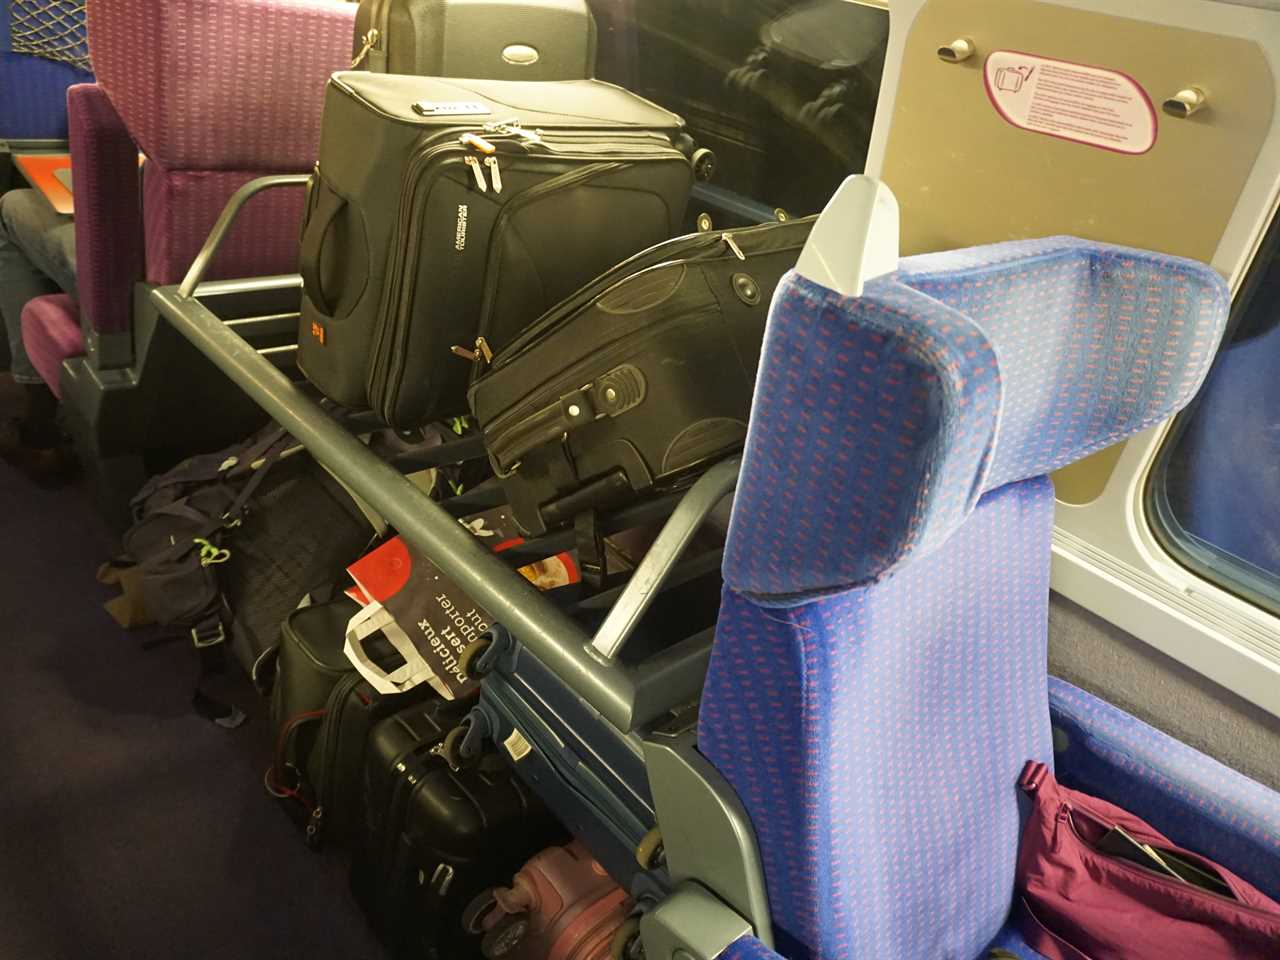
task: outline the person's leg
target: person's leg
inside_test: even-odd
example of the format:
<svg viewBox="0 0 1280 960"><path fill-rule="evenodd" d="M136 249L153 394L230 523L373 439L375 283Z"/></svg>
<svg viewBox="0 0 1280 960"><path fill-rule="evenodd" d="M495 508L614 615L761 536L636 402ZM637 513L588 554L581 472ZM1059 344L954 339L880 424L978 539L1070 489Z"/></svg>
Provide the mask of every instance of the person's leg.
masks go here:
<svg viewBox="0 0 1280 960"><path fill-rule="evenodd" d="M22 341L20 317L23 308L29 300L65 289L68 283L74 294L74 228L69 218L56 214L42 196L33 190L16 190L0 195L0 315L3 319L9 350L9 367L15 381L24 384L41 384L41 379L28 360Z"/></svg>
<svg viewBox="0 0 1280 960"><path fill-rule="evenodd" d="M70 462L61 448L61 434L56 421L57 400L30 363L22 342L21 311L31 299L61 290L75 297L74 225L70 218L56 214L42 196L33 190L19 190L0 195L0 316L3 320L10 354L9 366L13 380L22 386L26 401L25 415L12 425L1 443L4 458L38 481L57 482L67 474Z"/></svg>

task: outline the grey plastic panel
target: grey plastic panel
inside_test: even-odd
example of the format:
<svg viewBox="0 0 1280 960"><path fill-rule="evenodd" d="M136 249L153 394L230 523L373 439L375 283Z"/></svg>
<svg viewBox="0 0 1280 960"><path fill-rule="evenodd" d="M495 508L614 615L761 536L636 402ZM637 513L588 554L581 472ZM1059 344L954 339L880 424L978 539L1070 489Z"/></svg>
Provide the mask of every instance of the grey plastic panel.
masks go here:
<svg viewBox="0 0 1280 960"><path fill-rule="evenodd" d="M751 924L698 885L686 882L655 908L642 917L640 927L646 960L715 960L735 941L752 932Z"/></svg>
<svg viewBox="0 0 1280 960"><path fill-rule="evenodd" d="M645 759L669 872L674 882L695 881L749 921L752 931L764 944L772 946L772 930L762 866L753 828L739 798L724 778L696 749L693 730L668 738L653 736L644 742Z"/></svg>

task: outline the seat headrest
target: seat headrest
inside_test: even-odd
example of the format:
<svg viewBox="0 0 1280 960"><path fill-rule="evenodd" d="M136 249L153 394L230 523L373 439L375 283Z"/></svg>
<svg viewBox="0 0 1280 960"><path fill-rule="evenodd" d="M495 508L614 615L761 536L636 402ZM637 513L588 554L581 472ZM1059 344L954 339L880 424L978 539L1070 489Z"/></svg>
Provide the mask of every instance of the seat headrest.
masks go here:
<svg viewBox="0 0 1280 960"><path fill-rule="evenodd" d="M309 171L317 155L325 86L330 73L349 66L356 5L320 0L88 0L87 13L89 45L98 79L142 151L168 169L275 171Z"/></svg>
<svg viewBox="0 0 1280 960"><path fill-rule="evenodd" d="M985 246L903 259L897 272L868 282L861 298L846 298L793 273L784 278L772 305L725 560L725 580L736 590L770 604L787 605L882 579L911 557L943 543L967 517L983 493L1014 481L1043 475L1162 421L1190 401L1206 374L1227 318L1229 295L1224 281L1204 263L1066 237Z"/></svg>

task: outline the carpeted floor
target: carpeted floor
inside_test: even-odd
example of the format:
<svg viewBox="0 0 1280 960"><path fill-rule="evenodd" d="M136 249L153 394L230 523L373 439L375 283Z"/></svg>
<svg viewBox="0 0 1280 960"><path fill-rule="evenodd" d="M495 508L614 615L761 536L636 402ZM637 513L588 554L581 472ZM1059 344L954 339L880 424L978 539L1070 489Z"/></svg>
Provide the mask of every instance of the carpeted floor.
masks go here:
<svg viewBox="0 0 1280 960"><path fill-rule="evenodd" d="M236 701L251 710L251 723L231 732L195 717L189 705L194 666L190 650L178 643L144 654L137 636L118 629L100 607L110 592L95 582L95 568L114 548L113 538L79 489L40 492L0 463L0 739L0 958L128 960L271 958L370 960L383 956L347 892L345 870L335 857L318 857L305 849L292 825L261 786L268 753L265 711L246 681Z"/></svg>

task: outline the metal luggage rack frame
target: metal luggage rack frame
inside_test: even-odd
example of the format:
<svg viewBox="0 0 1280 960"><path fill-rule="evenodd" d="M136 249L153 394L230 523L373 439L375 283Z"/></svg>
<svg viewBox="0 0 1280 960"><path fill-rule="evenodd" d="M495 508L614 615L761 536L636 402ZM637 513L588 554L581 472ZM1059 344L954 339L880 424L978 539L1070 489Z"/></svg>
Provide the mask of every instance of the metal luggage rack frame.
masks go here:
<svg viewBox="0 0 1280 960"><path fill-rule="evenodd" d="M735 488L740 459L732 458L713 466L684 494L593 638L510 567L510 563L486 550L458 523L448 501L438 504L352 434L284 374L278 363L253 348L230 323L219 318L199 300L202 292L235 288L250 292L259 281L253 279L202 284L206 270L248 200L267 189L306 186L308 175L274 175L250 181L233 194L181 283L154 289L150 299L164 317L317 459L377 511L416 548L438 565L602 716L625 735L659 719L669 711L698 697L711 647L705 638L692 637L635 667L618 662L618 654L710 511Z"/></svg>
<svg viewBox="0 0 1280 960"><path fill-rule="evenodd" d="M604 519L604 530L620 530L672 511L656 540L624 586L593 638L513 569L520 547L501 557L484 548L456 519L495 504L487 491L478 491L437 503L351 432L362 414L341 423L281 370L286 350L257 351L238 331L246 325L223 320L199 300L201 292L244 293L294 280L291 276L201 283L207 268L246 202L266 189L306 186L308 175L275 175L248 182L231 197L182 283L153 289L149 297L161 315L338 478L487 609L521 643L622 734L636 741L641 728L654 728L640 744L649 773L674 893L641 919L641 936L654 960L711 960L741 936L752 933L772 947L772 928L761 860L748 814L734 791L696 748L696 731L679 718L700 693L710 656L711 631L691 637L633 667L620 662L618 655L650 604L668 581L676 582L705 565L705 556L681 561L686 548L713 508L736 487L741 458L734 457L714 465L684 493L630 507ZM563 532L554 532L527 546L530 551L570 547ZM464 445L451 443L428 452L425 462L447 463L445 452ZM675 729L663 730L663 718L678 720Z"/></svg>

